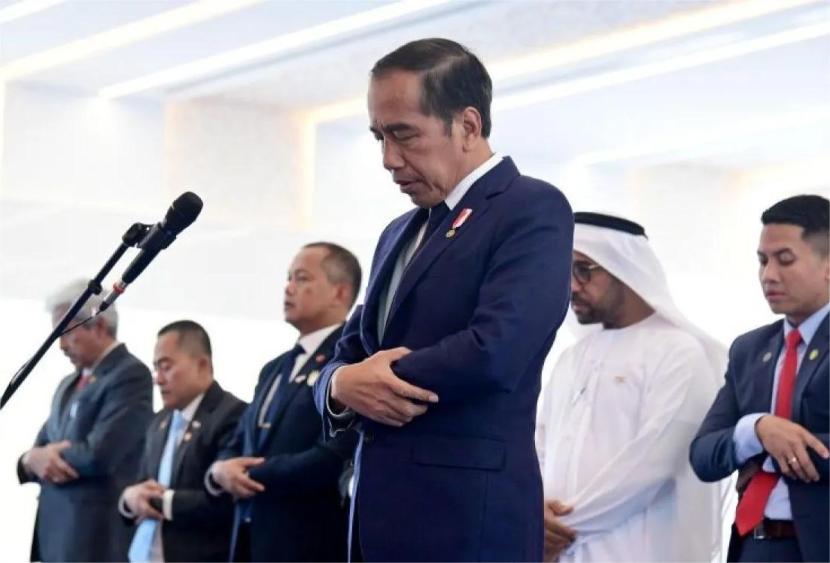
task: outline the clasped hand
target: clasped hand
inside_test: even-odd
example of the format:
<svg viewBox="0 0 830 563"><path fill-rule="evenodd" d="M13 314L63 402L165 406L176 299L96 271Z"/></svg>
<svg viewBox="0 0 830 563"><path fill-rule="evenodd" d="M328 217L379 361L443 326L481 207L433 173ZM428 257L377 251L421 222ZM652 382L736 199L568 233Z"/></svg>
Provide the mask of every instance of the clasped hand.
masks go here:
<svg viewBox="0 0 830 563"><path fill-rule="evenodd" d="M822 442L802 426L787 419L773 415L764 415L755 424L755 431L764 448L778 463L781 473L786 476L806 482L814 482L819 480L820 476L810 457L808 448L813 449L821 458L828 459L830 452Z"/></svg>
<svg viewBox="0 0 830 563"><path fill-rule="evenodd" d="M427 403L437 403L439 399L436 393L410 384L396 376L390 365L412 352L404 346L392 349L379 351L361 362L339 368L331 382L331 398L341 407L345 406L374 421L390 426L401 427L427 411Z"/></svg>
<svg viewBox="0 0 830 563"><path fill-rule="evenodd" d="M70 447L72 442L66 440L59 442L51 443L41 447L34 447L27 453L24 465L26 466L27 470L36 475L40 480L58 484L62 484L76 479L80 476L71 465L62 458L61 452Z"/></svg>
<svg viewBox="0 0 830 563"><path fill-rule="evenodd" d="M238 457L215 462L211 469L211 474L214 480L220 485L222 489L238 499L248 499L265 490L264 485L251 478L248 473L249 468L262 464L266 459L259 457Z"/></svg>
<svg viewBox="0 0 830 563"><path fill-rule="evenodd" d="M162 500L163 495L166 488L155 480L150 479L129 487L123 492L124 502L129 510L139 521L146 519L164 520L164 515L154 508L150 502L153 499Z"/></svg>

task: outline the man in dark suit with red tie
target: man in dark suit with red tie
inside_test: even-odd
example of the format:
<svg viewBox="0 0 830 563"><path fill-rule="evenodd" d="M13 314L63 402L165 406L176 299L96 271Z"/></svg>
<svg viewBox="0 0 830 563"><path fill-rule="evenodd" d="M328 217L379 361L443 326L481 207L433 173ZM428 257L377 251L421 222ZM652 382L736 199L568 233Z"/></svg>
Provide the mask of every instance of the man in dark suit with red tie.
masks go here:
<svg viewBox="0 0 830 563"><path fill-rule="evenodd" d="M830 201L818 195L801 195L782 200L764 212L758 253L760 282L772 312L784 315L784 319L754 330L737 338L730 349L726 380L692 444L690 454L692 466L702 481L720 480L738 470L739 501L728 554L729 561L826 561L830 559L828 512L828 435L830 431L830 370L828 366L828 315L830 311L830 268L828 230L830 219Z"/></svg>
<svg viewBox="0 0 830 563"><path fill-rule="evenodd" d="M368 92L369 126L380 147L384 166L415 207L392 221L379 236L365 301L347 322L334 359L316 383L315 398L329 436L358 423L362 439L356 457L352 524L353 554L380 561L539 561L543 554L543 488L534 443L536 403L541 386L541 368L569 305L574 214L563 194L548 183L522 175L511 159L494 153L489 144L492 84L483 63L465 47L448 39L426 39L410 42L378 60L371 72Z"/></svg>
<svg viewBox="0 0 830 563"><path fill-rule="evenodd" d="M121 490L134 479L141 455L146 427L152 415L152 380L148 368L116 339L119 318L113 306L101 315L61 337L60 346L77 370L60 381L53 398L49 417L38 434L33 448L20 457L17 473L21 482L35 482L41 485L31 559L46 561L120 561L126 558L131 532L119 519L115 510ZM48 307L56 324L87 285L81 281L69 285L49 300ZM93 296L78 313L75 322L87 319L101 303L101 296Z"/></svg>
<svg viewBox="0 0 830 563"><path fill-rule="evenodd" d="M290 264L284 297L285 320L300 332L299 339L293 348L265 365L262 369L253 399L240 421L232 441L209 471L204 485L214 494L229 494L237 499L231 551L233 561L343 561L346 556L347 509L338 487L338 479L354 450L357 436L352 432L343 433L336 441L323 442L321 423L313 402L312 387L323 367L331 358L344 321L358 294L362 274L357 259L347 250L333 243L322 242L305 245Z"/></svg>

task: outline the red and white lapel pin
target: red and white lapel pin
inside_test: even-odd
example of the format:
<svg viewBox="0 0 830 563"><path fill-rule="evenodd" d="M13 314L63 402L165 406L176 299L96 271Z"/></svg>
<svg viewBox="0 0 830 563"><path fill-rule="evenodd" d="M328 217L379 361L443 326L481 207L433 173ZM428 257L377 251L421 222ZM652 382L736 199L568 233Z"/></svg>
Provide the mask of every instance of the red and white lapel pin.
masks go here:
<svg viewBox="0 0 830 563"><path fill-rule="evenodd" d="M465 223L472 213L474 211L470 208L464 208L458 215L455 219L451 226L450 230L447 231L445 235L446 238L452 238L456 233L459 228Z"/></svg>

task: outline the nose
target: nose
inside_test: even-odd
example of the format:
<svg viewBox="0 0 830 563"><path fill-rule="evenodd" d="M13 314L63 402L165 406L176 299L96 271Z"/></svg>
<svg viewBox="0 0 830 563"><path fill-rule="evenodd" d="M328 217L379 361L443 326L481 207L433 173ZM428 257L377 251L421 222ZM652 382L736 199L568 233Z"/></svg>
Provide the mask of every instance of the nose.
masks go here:
<svg viewBox="0 0 830 563"><path fill-rule="evenodd" d="M779 270L774 260L769 260L766 264L761 266L760 275L760 279L762 283L771 282L775 282L779 280Z"/></svg>
<svg viewBox="0 0 830 563"><path fill-rule="evenodd" d="M288 296L293 294L295 290L294 284L292 280L290 280L286 282L284 290L284 295Z"/></svg>
<svg viewBox="0 0 830 563"><path fill-rule="evenodd" d="M401 169L404 165L404 161L397 146L393 143L384 140L382 144L383 158L383 164L384 168L390 171Z"/></svg>

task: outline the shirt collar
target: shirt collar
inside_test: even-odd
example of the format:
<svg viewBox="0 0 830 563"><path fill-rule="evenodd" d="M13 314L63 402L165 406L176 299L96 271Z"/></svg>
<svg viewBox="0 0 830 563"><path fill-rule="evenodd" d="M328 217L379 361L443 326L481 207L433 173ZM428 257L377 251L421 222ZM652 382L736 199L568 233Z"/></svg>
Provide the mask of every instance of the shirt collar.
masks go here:
<svg viewBox="0 0 830 563"><path fill-rule="evenodd" d="M88 376L94 373L100 365L105 358L117 347L121 344L118 340L114 340L103 352L99 357L95 363L91 366L87 368L83 368L81 372L82 376Z"/></svg>
<svg viewBox="0 0 830 563"><path fill-rule="evenodd" d="M336 329L340 327L342 323L338 323L315 331L300 337L297 343L303 347L304 355L312 354Z"/></svg>
<svg viewBox="0 0 830 563"><path fill-rule="evenodd" d="M491 157L475 169L459 182L450 192L447 196L444 202L451 211L461 200L474 183L502 161L502 157L494 153Z"/></svg>
<svg viewBox="0 0 830 563"><path fill-rule="evenodd" d="M185 408L180 411L182 417L186 423L190 423L194 416L196 411L205 395L204 391L191 401Z"/></svg>
<svg viewBox="0 0 830 563"><path fill-rule="evenodd" d="M830 313L830 302L811 315L798 326L802 341L805 345L809 344L819 327L824 318ZM785 338L794 328L785 317L784 324L784 336Z"/></svg>

